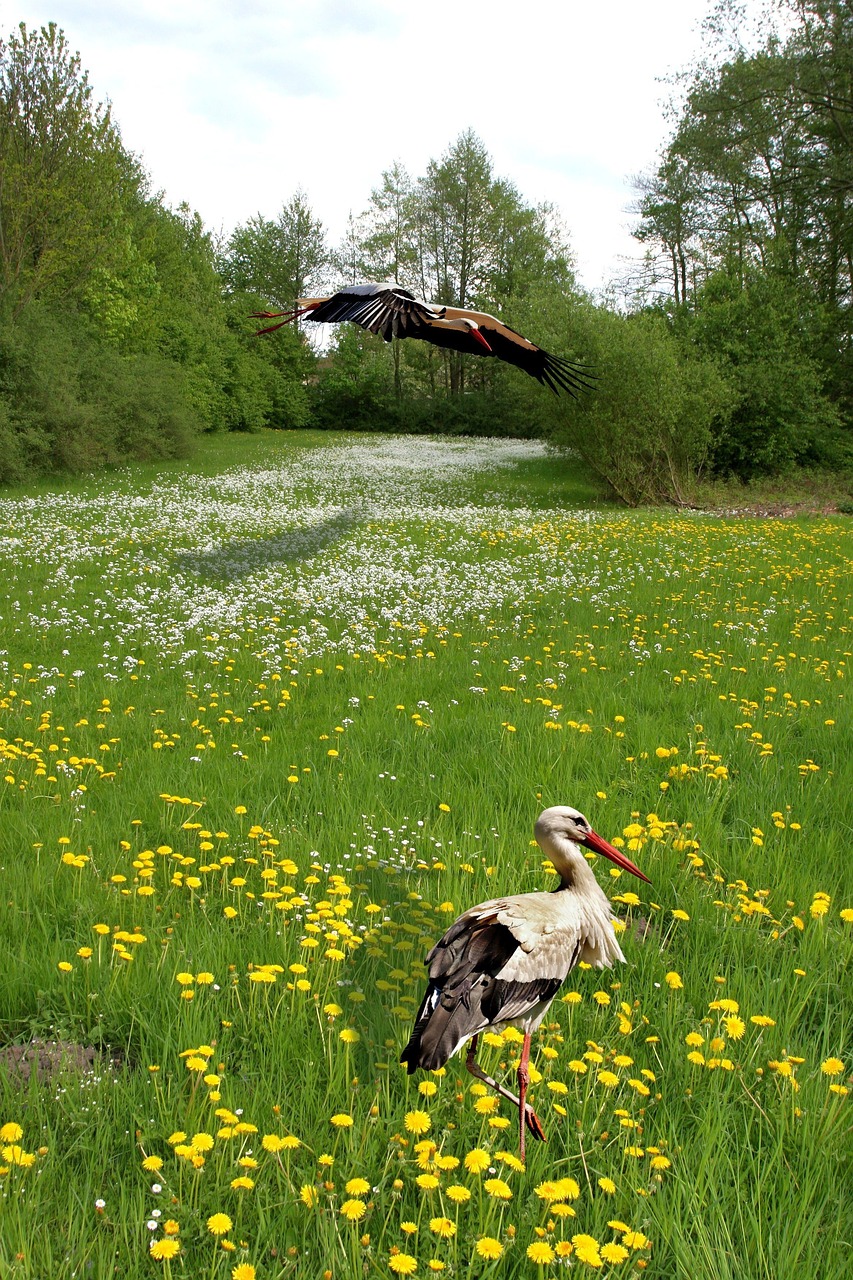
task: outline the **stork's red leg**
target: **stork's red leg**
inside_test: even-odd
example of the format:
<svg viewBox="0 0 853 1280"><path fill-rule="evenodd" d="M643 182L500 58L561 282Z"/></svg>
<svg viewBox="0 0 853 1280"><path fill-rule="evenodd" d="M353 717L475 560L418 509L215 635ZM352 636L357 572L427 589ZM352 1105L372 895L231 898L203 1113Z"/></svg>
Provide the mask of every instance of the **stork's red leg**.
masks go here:
<svg viewBox="0 0 853 1280"><path fill-rule="evenodd" d="M520 1117L523 1115L526 1126L537 1140L546 1140L540 1121L532 1107L484 1072L476 1061L476 1050L479 1036L475 1035L470 1041L465 1064L468 1071L518 1108ZM527 1067L530 1050L530 1039L528 1035L523 1046L522 1056L525 1076L525 1094L529 1078ZM523 1139L524 1126L520 1124L522 1135L521 1147L522 1157L524 1148ZM521 1063L519 1069L519 1083L521 1083Z"/></svg>
<svg viewBox="0 0 853 1280"><path fill-rule="evenodd" d="M525 1138L526 1128L529 1128L534 1137L542 1141L546 1140L543 1128L534 1110L526 1101L526 1097L529 1085L529 1060L531 1044L530 1034L525 1034L517 1075L519 1090L518 1104L519 1108L519 1143L521 1160L525 1160Z"/></svg>
<svg viewBox="0 0 853 1280"><path fill-rule="evenodd" d="M252 318L272 319L283 316L279 323L262 329L256 332L255 336L259 336L276 331L307 313L318 308L319 302L303 308L297 308L289 312L276 312L265 311L251 314Z"/></svg>

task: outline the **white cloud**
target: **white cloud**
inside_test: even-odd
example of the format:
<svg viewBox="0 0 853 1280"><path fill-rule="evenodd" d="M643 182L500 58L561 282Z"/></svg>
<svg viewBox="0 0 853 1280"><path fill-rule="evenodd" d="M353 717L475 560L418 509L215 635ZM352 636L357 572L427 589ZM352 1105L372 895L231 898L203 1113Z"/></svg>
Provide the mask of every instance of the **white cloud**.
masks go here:
<svg viewBox="0 0 853 1280"><path fill-rule="evenodd" d="M595 6L575 0L432 0L428 6L385 0L180 0L30 0L19 13L30 27L55 19L87 67L97 99L110 98L126 144L143 159L155 185L175 205L186 199L214 229L229 229L258 211L272 216L299 185L335 239L343 232L348 212L362 210L383 169L398 159L415 175L465 128L474 127L492 155L497 173L513 180L527 200L554 202L564 215L585 284L601 285L633 244L629 232L630 176L653 164L667 132L660 103L668 92L660 78L686 65L699 50L699 26L709 0L603 0Z"/></svg>

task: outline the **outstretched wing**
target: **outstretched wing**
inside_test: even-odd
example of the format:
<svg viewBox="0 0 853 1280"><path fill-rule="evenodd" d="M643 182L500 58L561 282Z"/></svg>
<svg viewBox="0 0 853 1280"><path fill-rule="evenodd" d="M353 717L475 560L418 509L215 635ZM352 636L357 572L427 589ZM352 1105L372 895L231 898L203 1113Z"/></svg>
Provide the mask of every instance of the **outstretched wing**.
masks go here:
<svg viewBox="0 0 853 1280"><path fill-rule="evenodd" d="M539 347L499 319L487 313L465 312L468 316L476 321L479 329L491 347L495 357L513 365L533 377L557 394L563 389L576 398L578 393L594 389L595 375L589 367L552 354ZM447 318L454 318L454 309L447 308Z"/></svg>
<svg viewBox="0 0 853 1280"><path fill-rule="evenodd" d="M388 283L350 286L322 301L318 307L312 308L310 319L315 322L336 323L346 321L355 323L372 333L381 335L388 342L394 337L424 336L424 330L430 321L443 318L445 309L431 306L400 286Z"/></svg>

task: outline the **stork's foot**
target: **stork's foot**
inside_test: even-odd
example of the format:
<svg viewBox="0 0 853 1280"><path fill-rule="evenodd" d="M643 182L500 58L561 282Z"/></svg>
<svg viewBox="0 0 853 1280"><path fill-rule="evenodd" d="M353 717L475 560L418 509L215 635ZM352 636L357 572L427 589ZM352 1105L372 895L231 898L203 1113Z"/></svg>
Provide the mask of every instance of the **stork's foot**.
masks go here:
<svg viewBox="0 0 853 1280"><path fill-rule="evenodd" d="M540 1141L546 1142L547 1140L544 1130L536 1113L532 1107L528 1103L525 1107L524 1115L526 1128L531 1134L535 1138Z"/></svg>

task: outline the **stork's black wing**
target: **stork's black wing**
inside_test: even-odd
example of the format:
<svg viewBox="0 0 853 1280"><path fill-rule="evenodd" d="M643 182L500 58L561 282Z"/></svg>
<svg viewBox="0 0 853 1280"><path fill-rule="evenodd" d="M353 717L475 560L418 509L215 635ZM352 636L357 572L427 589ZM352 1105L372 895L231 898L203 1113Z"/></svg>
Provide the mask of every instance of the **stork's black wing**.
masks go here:
<svg viewBox="0 0 853 1280"><path fill-rule="evenodd" d="M485 325L479 326L496 357L524 371L557 394L562 389L577 399L577 393L594 389L594 374L589 367L552 354L532 344L507 326L501 323L500 328L494 329ZM481 346L480 353L485 354Z"/></svg>
<svg viewBox="0 0 853 1280"><path fill-rule="evenodd" d="M353 322L388 341L395 337L424 336L428 321L443 317L443 308L433 307L399 286L391 284L367 284L344 288L324 301L309 314L313 322L324 323Z"/></svg>

